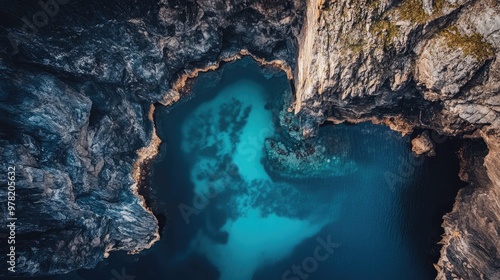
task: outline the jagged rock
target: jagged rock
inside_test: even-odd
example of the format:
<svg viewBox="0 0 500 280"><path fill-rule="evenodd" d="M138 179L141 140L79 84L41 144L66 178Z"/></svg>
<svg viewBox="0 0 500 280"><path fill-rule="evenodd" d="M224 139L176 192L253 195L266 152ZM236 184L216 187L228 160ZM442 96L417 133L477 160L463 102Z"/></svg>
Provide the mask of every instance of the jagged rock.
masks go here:
<svg viewBox="0 0 500 280"><path fill-rule="evenodd" d="M439 33L426 43L419 54L415 69L415 78L418 84L430 91L436 92L439 97L437 98L442 100L451 98L461 90L459 89L469 82L478 69L482 67L486 61L492 58L489 53L482 56L478 55L481 51L485 51L489 46L481 41L475 43L474 40L479 40L482 38L471 38L461 34L459 30L456 28L451 30L447 29ZM466 50L457 46L461 42L465 42L470 45L477 44L476 46Z"/></svg>
<svg viewBox="0 0 500 280"><path fill-rule="evenodd" d="M421 134L413 139L412 140L411 142L412 146L412 151L417 155L435 156L436 155L435 148L434 144L429 135L427 131L426 131Z"/></svg>
<svg viewBox="0 0 500 280"><path fill-rule="evenodd" d="M244 49L266 59L280 59L293 65L304 6L300 1L275 1L271 0L227 1L200 0L192 1L95 0L91 1L71 1L59 7L43 26L33 29L20 20L24 16L31 21L34 14L44 10L33 1L1 1L0 32L3 39L0 54L0 169L5 171L10 164L17 169L18 218L23 221L17 232L19 243L17 249L19 262L16 268L16 276L58 274L78 269L94 267L111 250L137 251L148 247L159 237L157 220L134 192L136 184L132 176L137 151L150 142L153 128L148 116L151 103L160 101L180 75L197 67L201 67ZM8 197L1 191L0 201L3 205ZM6 172L1 172L0 181L5 182ZM0 261L5 264L6 255L2 254ZM6 218L7 213L1 212L2 219ZM6 253L5 242L0 246Z"/></svg>
<svg viewBox="0 0 500 280"><path fill-rule="evenodd" d="M460 155L462 164L460 176L465 181L471 183L468 187L459 191L452 212L445 215L443 225L445 233L441 242L443 246L440 259L437 265L438 275L436 279L496 279L500 278L500 273L497 268L500 256L499 248L500 242L498 238L500 213L500 207L498 203L500 196L500 172L499 137L486 133L482 133L489 150L487 156L483 149L468 147L462 150ZM485 168L480 168L484 163Z"/></svg>

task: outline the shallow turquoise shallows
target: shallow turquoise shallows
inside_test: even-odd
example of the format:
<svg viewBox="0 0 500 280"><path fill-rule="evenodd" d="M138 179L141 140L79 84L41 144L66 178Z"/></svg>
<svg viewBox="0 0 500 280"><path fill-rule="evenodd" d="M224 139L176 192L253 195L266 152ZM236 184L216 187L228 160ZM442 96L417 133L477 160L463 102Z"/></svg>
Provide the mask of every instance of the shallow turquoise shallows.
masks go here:
<svg viewBox="0 0 500 280"><path fill-rule="evenodd" d="M157 108L155 117L158 133L163 142L159 154L152 166L151 193L154 211L159 214L163 226L162 239L149 250L137 256L113 254L106 264L93 270L77 272L80 279L111 279L125 272L135 279L207 280L336 279L344 280L389 279L432 279L436 276L433 266L438 257L442 215L450 210L459 185L457 160L446 145L438 148L438 156L430 159L412 157L408 140L385 127L371 124L322 126L317 138L298 141L287 132L296 131L301 119L286 111L293 96L284 73L260 68L252 59L247 58L224 66L220 70L200 75L188 96L174 106Z"/></svg>

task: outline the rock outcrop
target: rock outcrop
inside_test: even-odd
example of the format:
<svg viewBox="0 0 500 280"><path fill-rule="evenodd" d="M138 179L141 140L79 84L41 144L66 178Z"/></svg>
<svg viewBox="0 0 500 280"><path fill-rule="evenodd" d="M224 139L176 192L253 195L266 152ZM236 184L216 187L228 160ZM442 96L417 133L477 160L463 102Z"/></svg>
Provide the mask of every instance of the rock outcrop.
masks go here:
<svg viewBox="0 0 500 280"><path fill-rule="evenodd" d="M499 138L493 135L482 134L490 152L486 154L484 149L476 147L466 147L459 153L462 161L461 179L471 184L459 192L452 212L445 215L443 225L445 232L442 242L441 258L436 266L438 273L437 279L498 279L500 275L498 271L500 240L498 239L499 227L498 222L500 218L498 202L500 185L498 180L500 173Z"/></svg>
<svg viewBox="0 0 500 280"><path fill-rule="evenodd" d="M431 138L430 139L429 133L426 131L421 134L413 139L412 140L411 142L412 146L412 150L415 155L419 155L434 156L436 155L435 149L435 145Z"/></svg>

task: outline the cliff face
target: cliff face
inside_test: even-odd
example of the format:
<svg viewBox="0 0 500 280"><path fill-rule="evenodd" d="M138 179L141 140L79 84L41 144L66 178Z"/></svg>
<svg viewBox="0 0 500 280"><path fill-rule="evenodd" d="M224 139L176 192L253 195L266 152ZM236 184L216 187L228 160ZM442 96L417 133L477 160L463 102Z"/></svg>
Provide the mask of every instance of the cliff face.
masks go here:
<svg viewBox="0 0 500 280"><path fill-rule="evenodd" d="M216 1L208 0L112 1L58 1L47 10L32 1L1 1L0 32L3 38L0 56L0 171L0 181L6 182L7 166L16 167L17 183L17 258L16 275L38 275L62 273L77 269L94 267L110 250L136 251L149 247L158 237L157 220L135 193L137 186L132 176L137 151L151 142L152 124L148 119L150 104L161 100L173 83L186 70L205 65L245 48L263 58L276 58L293 63L297 46L296 36L299 32L304 3L291 1L256 0ZM7 192L1 191L0 196L2 222L6 220ZM32 17L41 11L47 14L46 23ZM2 252L7 252L7 243L1 243ZM5 264L6 255L2 254L0 261Z"/></svg>
<svg viewBox="0 0 500 280"><path fill-rule="evenodd" d="M369 120L386 123L394 129L406 133L416 128L433 129L444 135L483 139L489 151L487 156L470 147L464 147L462 154L462 179L470 183L469 187L459 192L453 211L445 216L442 256L437 266L439 279L500 279L500 245L498 237L500 230L500 183L499 179L500 157L499 151L500 94L500 6L497 1L488 0L382 1L355 0L339 1L308 1L307 15L301 36L296 75L297 98L294 111L302 117L303 131L306 136L314 135L318 125L326 120L336 122Z"/></svg>
<svg viewBox="0 0 500 280"><path fill-rule="evenodd" d="M498 137L482 134L488 146L489 152L486 156L485 151L478 151L477 148L467 147L460 152L462 163L461 179L471 184L459 192L452 212L445 215L443 225L445 232L442 242L441 258L438 263L438 279L496 279L500 276L497 268L499 254L498 249L500 245L498 237L499 229L498 222L500 218L498 202L499 198L499 147Z"/></svg>

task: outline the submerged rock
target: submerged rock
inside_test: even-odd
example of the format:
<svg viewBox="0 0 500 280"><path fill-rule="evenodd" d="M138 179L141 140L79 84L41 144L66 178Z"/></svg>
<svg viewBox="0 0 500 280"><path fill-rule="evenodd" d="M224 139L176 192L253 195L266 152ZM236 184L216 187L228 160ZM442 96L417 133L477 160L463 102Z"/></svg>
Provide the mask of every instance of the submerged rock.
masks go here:
<svg viewBox="0 0 500 280"><path fill-rule="evenodd" d="M273 175L281 178L294 179L317 178L325 178L337 176L343 176L351 173L357 170L357 166L353 161L348 159L344 152L336 154L329 151L323 144L317 143L310 143L295 145L291 145L290 143L276 142L268 138L265 143L265 148L267 153L266 162L266 169Z"/></svg>

